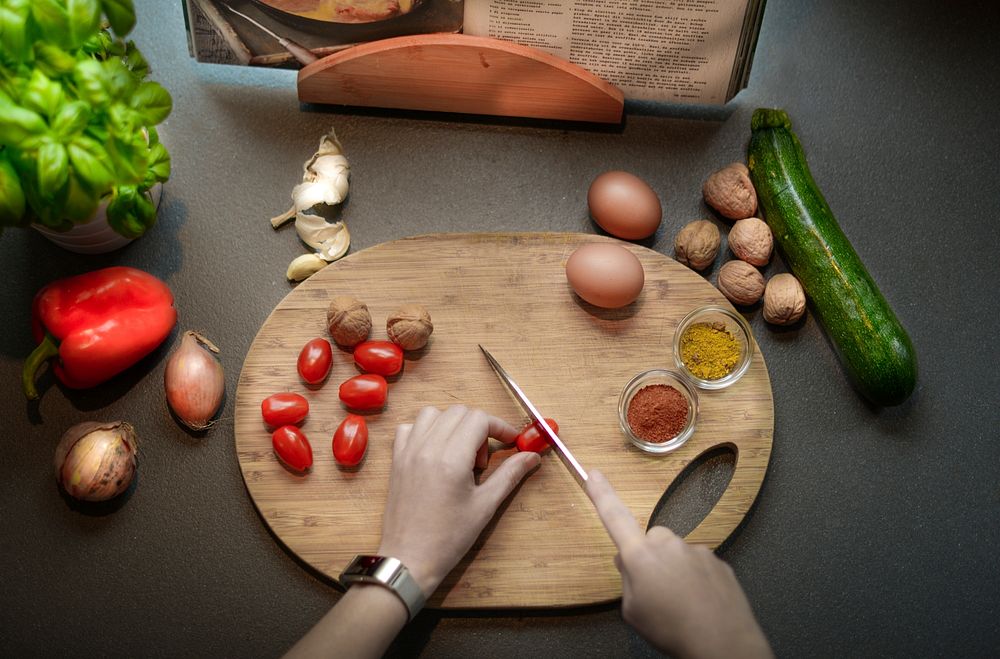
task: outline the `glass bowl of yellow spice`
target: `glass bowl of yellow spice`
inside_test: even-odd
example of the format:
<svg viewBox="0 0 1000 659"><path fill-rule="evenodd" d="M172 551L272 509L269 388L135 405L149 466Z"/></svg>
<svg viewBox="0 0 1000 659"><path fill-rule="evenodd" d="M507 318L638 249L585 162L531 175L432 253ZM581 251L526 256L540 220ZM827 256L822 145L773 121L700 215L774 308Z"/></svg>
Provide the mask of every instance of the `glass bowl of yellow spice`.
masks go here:
<svg viewBox="0 0 1000 659"><path fill-rule="evenodd" d="M724 307L711 305L695 309L681 320L674 335L673 351L676 364L697 387L709 390L721 389L730 386L741 378L749 368L753 354L753 342L750 328L742 316Z"/></svg>

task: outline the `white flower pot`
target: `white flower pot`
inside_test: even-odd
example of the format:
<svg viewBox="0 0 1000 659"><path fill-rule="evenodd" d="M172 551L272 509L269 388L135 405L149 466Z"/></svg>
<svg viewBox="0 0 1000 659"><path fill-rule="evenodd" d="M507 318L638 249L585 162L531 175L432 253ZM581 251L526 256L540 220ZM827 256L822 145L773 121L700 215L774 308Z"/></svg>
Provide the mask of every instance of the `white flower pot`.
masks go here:
<svg viewBox="0 0 1000 659"><path fill-rule="evenodd" d="M107 201L102 201L98 207L93 218L85 223L76 225L71 229L64 232L53 230L38 224L32 224L33 228L57 245L71 252L86 254L107 253L122 248L133 240L120 235L111 228L106 218ZM157 182L148 192L153 205L158 208L162 190L162 185Z"/></svg>

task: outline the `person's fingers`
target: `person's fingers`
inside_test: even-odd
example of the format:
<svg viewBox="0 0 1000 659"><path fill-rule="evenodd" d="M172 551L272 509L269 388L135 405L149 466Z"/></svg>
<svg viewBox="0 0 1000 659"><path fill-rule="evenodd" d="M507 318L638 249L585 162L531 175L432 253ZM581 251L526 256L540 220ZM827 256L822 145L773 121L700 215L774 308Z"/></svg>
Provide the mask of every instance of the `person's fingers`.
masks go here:
<svg viewBox="0 0 1000 659"><path fill-rule="evenodd" d="M393 446L393 458L395 459L399 457L405 449L408 440L413 428L413 424L399 424L396 429Z"/></svg>
<svg viewBox="0 0 1000 659"><path fill-rule="evenodd" d="M419 411L412 425L414 430L417 434L415 436L420 437L424 436L432 425L434 421L441 413L437 408L430 406L426 406Z"/></svg>
<svg viewBox="0 0 1000 659"><path fill-rule="evenodd" d="M471 411L463 405L452 405L439 413L423 436L427 441L429 445L434 446L435 450L453 452L454 436L459 429L467 425L466 420ZM472 455L470 451L470 465Z"/></svg>
<svg viewBox="0 0 1000 659"><path fill-rule="evenodd" d="M540 456L536 453L530 451L518 453L507 458L497 469L478 489L482 496L487 496L491 512L495 512L500 505L513 491L526 475L540 464Z"/></svg>
<svg viewBox="0 0 1000 659"><path fill-rule="evenodd" d="M476 469L484 469L487 467L489 458L489 444L487 439L479 447L476 457L475 465Z"/></svg>
<svg viewBox="0 0 1000 659"><path fill-rule="evenodd" d="M466 410L465 415L458 421L449 437L445 438L448 443L447 450L452 454L467 460L472 464L483 442L489 437L493 437L506 444L510 444L516 437L518 431L510 424L479 409ZM444 415L438 422L443 423ZM437 424L434 431L437 432Z"/></svg>
<svg viewBox="0 0 1000 659"><path fill-rule="evenodd" d="M585 489L609 535L618 548L620 552L633 543L643 539L644 533L629 509L620 499L611 485L600 471L593 470L588 473L588 477Z"/></svg>
<svg viewBox="0 0 1000 659"><path fill-rule="evenodd" d="M663 543L668 543L676 541L681 539L672 530L667 527L660 525L654 525L647 531L646 536L658 544Z"/></svg>
<svg viewBox="0 0 1000 659"><path fill-rule="evenodd" d="M513 443L520 432L518 428L508 422L491 415L488 418L489 427L488 432L488 436L506 445Z"/></svg>

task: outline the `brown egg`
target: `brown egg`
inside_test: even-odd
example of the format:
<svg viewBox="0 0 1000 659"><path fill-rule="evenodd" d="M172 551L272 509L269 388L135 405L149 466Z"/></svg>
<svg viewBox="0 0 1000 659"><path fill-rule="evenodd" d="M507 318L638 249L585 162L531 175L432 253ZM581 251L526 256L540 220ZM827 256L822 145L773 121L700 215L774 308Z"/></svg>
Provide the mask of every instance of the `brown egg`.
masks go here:
<svg viewBox="0 0 1000 659"><path fill-rule="evenodd" d="M659 198L655 192L646 182L630 173L622 171L609 171L598 176L592 183L588 192L588 204L591 216L602 229L619 238L630 240L642 239L653 235L659 226L662 218L662 210Z"/></svg>
<svg viewBox="0 0 1000 659"><path fill-rule="evenodd" d="M628 305L638 297L644 285L644 271L638 258L626 248L612 243L592 243L580 247L568 258L566 265L566 275L569 283L573 289L582 299L596 306L606 308L618 308Z"/></svg>

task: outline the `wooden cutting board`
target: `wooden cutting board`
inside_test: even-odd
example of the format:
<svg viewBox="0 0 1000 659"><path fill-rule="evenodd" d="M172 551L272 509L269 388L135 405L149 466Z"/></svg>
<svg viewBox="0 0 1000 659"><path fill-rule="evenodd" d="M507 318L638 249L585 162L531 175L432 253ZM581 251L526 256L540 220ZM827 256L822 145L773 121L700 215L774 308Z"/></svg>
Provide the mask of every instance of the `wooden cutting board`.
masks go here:
<svg viewBox="0 0 1000 659"><path fill-rule="evenodd" d="M421 406L461 404L481 407L518 425L524 418L477 349L478 342L486 346L545 415L558 420L561 436L585 467L601 469L643 525L673 479L697 456L721 444L736 448L737 461L731 483L709 515L686 538L714 548L736 528L757 496L769 460L773 430L772 396L764 360L756 350L750 370L738 383L722 391L701 393L697 431L683 447L662 457L643 453L629 444L618 426L617 405L622 386L637 372L654 367L673 368L672 341L677 322L694 307L711 303L729 306L720 293L700 276L666 256L641 246L587 234L451 234L420 236L379 245L351 255L322 270L290 292L266 320L248 352L237 390L235 428L237 455L249 493L265 522L286 547L311 566L334 580L355 554L376 551L387 491L394 427L413 420ZM560 607L597 603L621 597L621 580L612 562L616 552L587 498L557 457L549 452L428 603L443 608ZM428 347L408 355L402 374L390 382L387 408L369 418L370 441L366 458L358 470L339 469L332 456L331 437L346 413L338 399L338 383L357 373L349 352L335 350L333 370L325 386L311 390L296 377L296 358L301 347L313 337L326 336L326 310L331 297L348 293L367 303L373 316L373 338L385 338L385 318L399 305L416 301L428 307L435 327ZM564 276L565 261L578 246L592 242L618 242L640 257L647 281L639 300L622 310L600 310L575 297ZM314 466L307 476L295 476L278 463L259 410L262 399L278 391L297 391L310 399L310 415L301 427L313 445ZM491 457L491 468L509 452L501 449Z"/></svg>

